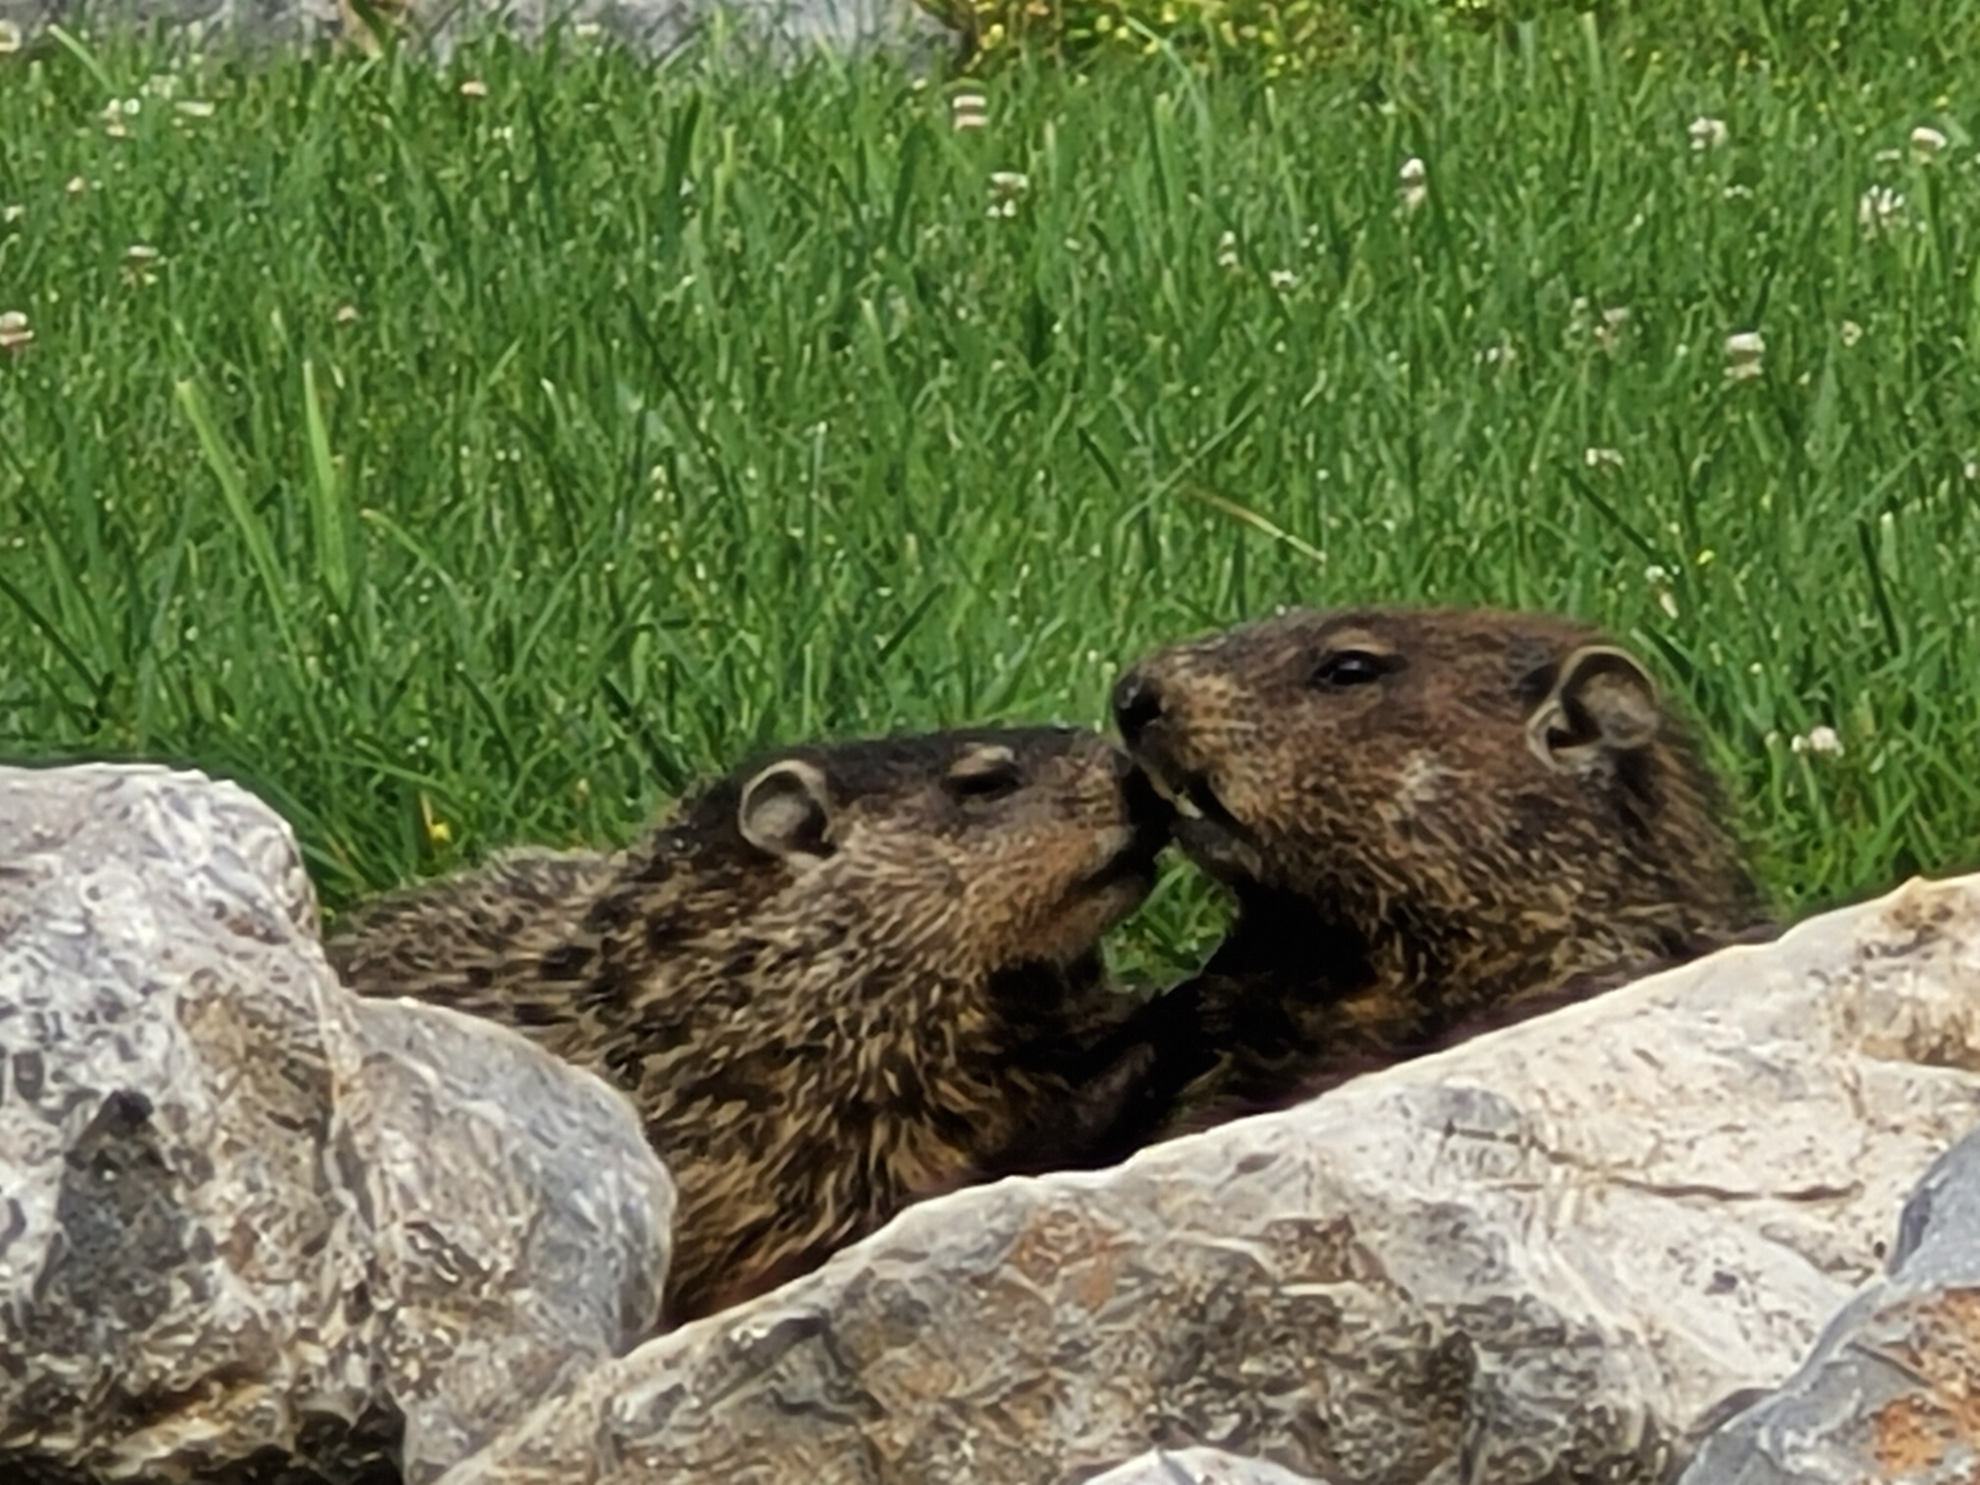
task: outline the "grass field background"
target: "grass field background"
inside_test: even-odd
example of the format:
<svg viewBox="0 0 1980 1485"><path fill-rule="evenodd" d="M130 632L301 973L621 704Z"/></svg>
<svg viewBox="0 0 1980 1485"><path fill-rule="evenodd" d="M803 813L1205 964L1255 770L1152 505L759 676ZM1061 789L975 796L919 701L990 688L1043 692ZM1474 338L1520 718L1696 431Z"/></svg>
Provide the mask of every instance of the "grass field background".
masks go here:
<svg viewBox="0 0 1980 1485"><path fill-rule="evenodd" d="M1693 17L1555 18L1494 35L1409 16L1326 73L1271 83L1154 58L1076 73L1019 64L980 82L919 82L876 63L773 74L485 43L438 67L403 60L181 65L156 47L38 48L0 61L0 311L22 316L0 361L0 757L172 759L245 780L294 821L328 904L516 842L621 840L688 779L769 741L1008 718L1099 722L1115 669L1150 646L1295 602L1434 601L1569 609L1639 645L1702 721L1782 905L1795 910L1980 862L1980 171L1965 7L1891 6L1841 43L1761 11L1716 30ZM1209 929L1205 894L1177 875L1131 936L1132 963L1187 963ZM1762 336L1756 375L1728 375L1728 337ZM983 91L989 126L958 132L950 98ZM1411 210L1399 172L1415 157L1428 194ZM1827 726L1841 753L1794 747Z"/></svg>

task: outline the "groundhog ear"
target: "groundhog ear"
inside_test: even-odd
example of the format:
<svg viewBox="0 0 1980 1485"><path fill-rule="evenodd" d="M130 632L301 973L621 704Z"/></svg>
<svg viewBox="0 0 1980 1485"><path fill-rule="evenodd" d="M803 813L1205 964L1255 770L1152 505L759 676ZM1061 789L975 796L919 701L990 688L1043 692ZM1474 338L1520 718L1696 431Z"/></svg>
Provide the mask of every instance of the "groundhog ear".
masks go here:
<svg viewBox="0 0 1980 1485"><path fill-rule="evenodd" d="M738 809L738 825L744 838L758 848L775 856L823 858L831 854L829 790L824 774L810 763L792 758L766 767L744 784Z"/></svg>
<svg viewBox="0 0 1980 1485"><path fill-rule="evenodd" d="M1662 722L1655 681L1632 655L1616 647L1596 645L1578 648L1562 663L1554 686L1529 717L1526 730L1532 751L1549 766L1566 771L1580 771L1604 756L1645 749L1654 741Z"/></svg>

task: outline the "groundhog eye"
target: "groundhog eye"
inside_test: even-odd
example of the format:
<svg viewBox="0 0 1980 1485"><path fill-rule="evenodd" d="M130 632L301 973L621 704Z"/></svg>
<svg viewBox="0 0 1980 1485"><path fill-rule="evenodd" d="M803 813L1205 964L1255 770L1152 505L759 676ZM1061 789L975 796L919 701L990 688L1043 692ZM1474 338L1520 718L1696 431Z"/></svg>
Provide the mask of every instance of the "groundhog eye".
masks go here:
<svg viewBox="0 0 1980 1485"><path fill-rule="evenodd" d="M1021 776L1015 763L999 763L994 765L963 770L952 774L947 782L951 791L957 798L976 799L994 799L1013 793L1021 784Z"/></svg>
<svg viewBox="0 0 1980 1485"><path fill-rule="evenodd" d="M1352 650L1344 650L1326 656L1315 669L1312 678L1313 685L1324 688L1340 688L1376 682L1396 668L1393 657Z"/></svg>

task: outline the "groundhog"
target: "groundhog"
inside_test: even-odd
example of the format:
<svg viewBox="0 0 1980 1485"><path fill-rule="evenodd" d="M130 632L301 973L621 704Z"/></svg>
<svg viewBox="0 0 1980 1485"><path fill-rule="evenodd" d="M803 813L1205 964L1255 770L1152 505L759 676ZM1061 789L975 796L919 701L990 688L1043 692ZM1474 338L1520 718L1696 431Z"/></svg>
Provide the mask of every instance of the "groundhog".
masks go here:
<svg viewBox="0 0 1980 1485"><path fill-rule="evenodd" d="M511 1017L469 1003L478 992L502 993L520 977L528 977L543 956L569 943L574 927L624 870L625 853L524 847L497 852L477 868L374 898L339 923L325 950L345 983L363 994L417 996L506 1021Z"/></svg>
<svg viewBox="0 0 1980 1485"><path fill-rule="evenodd" d="M390 899L332 938L327 949L342 978L361 994L408 995L500 1020L627 1090L678 1187L676 1240L664 1307L669 1325L709 1314L808 1270L915 1199L1002 1171L1001 1152L1034 1113L1093 1085L1085 1056L1129 1006L1105 984L1099 942L1150 890L1170 813L1116 746L1092 733L1055 729L971 731L781 750L695 792L633 848L617 855L524 853L468 877Z"/></svg>
<svg viewBox="0 0 1980 1485"><path fill-rule="evenodd" d="M1177 843L1236 897L1234 926L1197 977L1147 1005L1121 1033L1114 1050L1137 1081L1129 1109L1080 1163L1106 1163L1153 1139L1313 1094L1334 1083L1735 940L1771 934L1764 899L1734 840L1717 782L1642 663L1589 627L1557 617L1485 611L1369 610L1331 613L1299 611L1163 650L1126 671L1113 692L1116 721L1133 757L1177 807Z"/></svg>

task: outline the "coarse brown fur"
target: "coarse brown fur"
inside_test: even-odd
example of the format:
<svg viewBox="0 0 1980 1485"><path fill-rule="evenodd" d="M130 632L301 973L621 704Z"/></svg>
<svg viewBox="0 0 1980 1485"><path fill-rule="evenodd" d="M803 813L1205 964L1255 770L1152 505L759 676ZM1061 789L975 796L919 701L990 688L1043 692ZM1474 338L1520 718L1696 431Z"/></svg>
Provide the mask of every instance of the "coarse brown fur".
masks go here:
<svg viewBox="0 0 1980 1485"><path fill-rule="evenodd" d="M361 993L409 995L498 1019L627 1089L678 1186L676 1240L665 1305L670 1324L710 1313L808 1269L917 1198L1000 1170L999 1154L1032 1110L1065 1102L1089 1070L1079 1057L1126 1009L1102 978L1098 941L1147 894L1169 814L1115 746L1093 734L1057 729L1000 729L784 749L698 791L632 849L615 856L524 853L470 876L391 899L330 941L331 960Z"/></svg>
<svg viewBox="0 0 1980 1485"><path fill-rule="evenodd" d="M396 891L365 903L337 925L325 948L345 983L365 994L416 996L474 1010L475 994L498 995L521 980L535 979L540 958L568 943L575 926L624 869L623 853L524 847L497 852L477 868ZM511 1017L481 1011L503 1021Z"/></svg>
<svg viewBox="0 0 1980 1485"><path fill-rule="evenodd" d="M1232 930L1197 978L1150 1003L1122 1035L1116 1054L1140 1061L1134 1107L1088 1159L1116 1159L1142 1142L1314 1093L1354 1075L1599 990L1765 927L1767 909L1728 826L1717 781L1643 665L1586 625L1558 617L1486 611L1371 609L1331 613L1297 611L1160 651L1127 671L1115 689L1116 718L1136 760L1179 805L1175 837L1191 859L1231 889L1238 909Z"/></svg>

